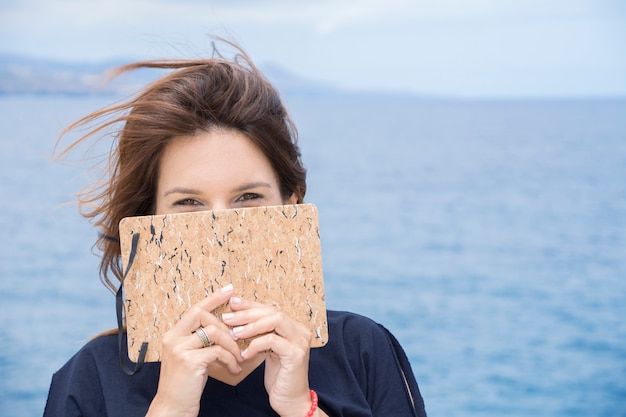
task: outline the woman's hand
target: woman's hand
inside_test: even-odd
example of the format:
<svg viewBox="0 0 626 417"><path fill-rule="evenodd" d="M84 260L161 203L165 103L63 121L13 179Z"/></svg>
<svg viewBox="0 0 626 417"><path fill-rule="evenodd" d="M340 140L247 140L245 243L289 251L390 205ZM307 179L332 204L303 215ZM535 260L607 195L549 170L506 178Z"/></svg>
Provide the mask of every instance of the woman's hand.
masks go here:
<svg viewBox="0 0 626 417"><path fill-rule="evenodd" d="M226 303L233 295L233 286L229 285L193 306L172 329L165 333L162 340L161 367L158 388L147 415L152 416L164 415L189 416L197 417L199 411L200 399L206 384L210 369L224 368L234 375L242 371L238 362L242 360L239 347L231 335L230 328L212 313L217 307ZM202 327L211 345L205 348L202 339L194 332Z"/></svg>
<svg viewBox="0 0 626 417"><path fill-rule="evenodd" d="M247 349L241 353L244 360L254 360L257 355L267 355L265 362L265 387L268 393L271 406L282 417L299 416L305 417L311 405L308 376L309 357L310 345L312 336L308 328L275 307L242 299L237 297L232 297L229 304L233 312L223 314L223 322L233 329L232 333L235 338L245 339L257 336L250 343Z"/></svg>

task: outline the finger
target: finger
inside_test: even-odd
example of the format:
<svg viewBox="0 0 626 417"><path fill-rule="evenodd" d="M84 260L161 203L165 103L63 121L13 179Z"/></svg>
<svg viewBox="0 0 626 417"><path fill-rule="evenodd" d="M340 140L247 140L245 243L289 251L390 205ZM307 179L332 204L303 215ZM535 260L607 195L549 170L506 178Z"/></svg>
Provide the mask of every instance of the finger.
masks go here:
<svg viewBox="0 0 626 417"><path fill-rule="evenodd" d="M244 360L255 357L257 355L264 352L270 352L270 356L279 357L281 363L285 368L293 370L302 366L308 362L310 347L295 344L275 333L268 333L252 340L247 349L241 352L241 356Z"/></svg>
<svg viewBox="0 0 626 417"><path fill-rule="evenodd" d="M232 327L249 323L257 320L263 317L273 314L280 310L276 307L256 302L252 302L236 297L232 297L229 301L229 305L231 309L231 312L226 312L222 314L222 321Z"/></svg>
<svg viewBox="0 0 626 417"><path fill-rule="evenodd" d="M212 316L211 312L228 301L231 297L233 292L233 286L230 284L220 290L207 296L206 298L195 304L183 315L181 319L174 327L172 331L179 336L186 335L200 327L210 324L212 322L211 317Z"/></svg>
<svg viewBox="0 0 626 417"><path fill-rule="evenodd" d="M239 363L240 359L240 355L238 351L234 353L220 345L215 344L207 348L200 348L189 351L192 358L192 360L204 363L208 366L213 363L218 362L224 366L233 374L237 374L242 371ZM197 338L194 334L193 336Z"/></svg>
<svg viewBox="0 0 626 417"><path fill-rule="evenodd" d="M233 336L238 339L245 339L269 333L275 333L279 336L288 340L292 343L307 349L310 345L312 336L309 329L280 310L255 309L233 313L234 317L230 320L225 321L229 325L234 326L232 330Z"/></svg>
<svg viewBox="0 0 626 417"><path fill-rule="evenodd" d="M239 297L231 297L229 304L231 312L222 313L222 321L232 328L232 334L235 339L242 339L273 331L275 326L270 323L260 326L256 326L258 331L254 332L254 326L245 326L255 322L265 317L272 316L280 311L275 307L264 304L243 299Z"/></svg>
<svg viewBox="0 0 626 417"><path fill-rule="evenodd" d="M224 303L224 297L227 301L232 295L234 290L233 284L229 284L216 291L210 294L204 299L197 303L197 305L209 311L212 311L220 305ZM217 299L217 301L214 300Z"/></svg>
<svg viewBox="0 0 626 417"><path fill-rule="evenodd" d="M276 304L262 303L253 301L239 297L232 296L229 300L229 305L233 311L238 311L245 310L253 308L264 308L279 309L278 305Z"/></svg>
<svg viewBox="0 0 626 417"><path fill-rule="evenodd" d="M222 323L218 323L203 327L199 327L210 344L206 349L198 331L190 332L183 336L178 336L171 331L165 333L162 340L163 351L174 357L173 362L187 362L191 359L196 362L199 360L207 366L216 360L218 360L227 366L231 372L236 372L239 367L236 363L242 360L240 353L240 348L230 334L229 328Z"/></svg>
<svg viewBox="0 0 626 417"><path fill-rule="evenodd" d="M201 327L185 338L182 347L189 349L209 349L214 346L220 346L233 354L233 355L238 356L239 352L239 347L235 340L231 335L229 328L223 324L216 325L212 324L205 327ZM202 335L205 335L208 346L205 346Z"/></svg>

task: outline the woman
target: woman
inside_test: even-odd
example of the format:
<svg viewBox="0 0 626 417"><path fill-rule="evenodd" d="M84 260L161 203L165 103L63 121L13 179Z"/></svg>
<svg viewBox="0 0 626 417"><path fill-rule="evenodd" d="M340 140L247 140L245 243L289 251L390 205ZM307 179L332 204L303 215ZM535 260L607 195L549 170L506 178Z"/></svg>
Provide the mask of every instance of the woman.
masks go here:
<svg viewBox="0 0 626 417"><path fill-rule="evenodd" d="M119 349L115 334L103 335L89 342L53 376L44 416L295 416L425 416L423 402L404 352L390 333L369 319L345 312L328 311L329 341L325 347L310 350L311 335L306 327L273 307L235 297L237 289L229 285L192 307L163 338L161 363L146 363L140 371L130 376L119 367L118 354L127 355L124 342ZM118 73L146 67L173 70L127 102L90 114L68 128L93 127L89 133L70 146L68 150L105 130L121 125L109 158L108 181L80 196L84 216L91 219L102 232L97 244L102 251L101 274L104 283L115 292L122 277L118 225L122 218L131 216L270 205L302 203L306 189L305 174L296 140L297 133L275 89L266 80L242 52L232 61L222 58L182 61L141 62L120 68ZM210 311L227 302L233 312L217 318ZM255 337L247 349L241 352L235 339Z"/></svg>

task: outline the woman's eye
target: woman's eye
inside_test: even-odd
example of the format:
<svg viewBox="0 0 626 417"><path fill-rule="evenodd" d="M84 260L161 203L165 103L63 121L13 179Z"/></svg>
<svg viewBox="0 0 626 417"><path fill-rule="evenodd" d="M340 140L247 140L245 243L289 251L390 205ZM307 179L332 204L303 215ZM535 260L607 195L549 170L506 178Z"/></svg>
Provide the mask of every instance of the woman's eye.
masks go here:
<svg viewBox="0 0 626 417"><path fill-rule="evenodd" d="M258 194L254 193L246 193L238 197L236 201L240 202L245 201L257 199L262 197Z"/></svg>
<svg viewBox="0 0 626 417"><path fill-rule="evenodd" d="M187 199L183 199L176 202L175 205L187 206L190 205L197 205L199 204L196 200L189 198L185 198Z"/></svg>

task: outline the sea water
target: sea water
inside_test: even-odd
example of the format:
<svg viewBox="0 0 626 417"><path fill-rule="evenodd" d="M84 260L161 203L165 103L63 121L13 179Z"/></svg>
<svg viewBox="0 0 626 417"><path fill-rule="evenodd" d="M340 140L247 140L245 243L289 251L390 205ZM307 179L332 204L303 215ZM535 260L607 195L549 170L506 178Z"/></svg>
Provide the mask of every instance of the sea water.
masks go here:
<svg viewBox="0 0 626 417"><path fill-rule="evenodd" d="M286 98L297 125L309 182L306 200L319 207L328 308L367 314L393 331L408 353L430 416L626 416L626 100L461 101L366 95L292 95ZM98 281L98 257L92 248L97 233L69 203L74 193L95 177L84 169L52 162L53 143L65 124L110 101L112 97L0 96L0 239L0 416L36 416L42 413L52 373L98 331L115 327L114 298Z"/></svg>

